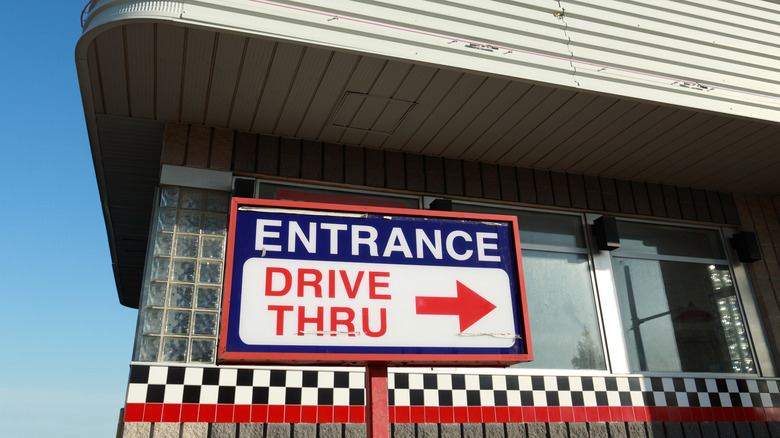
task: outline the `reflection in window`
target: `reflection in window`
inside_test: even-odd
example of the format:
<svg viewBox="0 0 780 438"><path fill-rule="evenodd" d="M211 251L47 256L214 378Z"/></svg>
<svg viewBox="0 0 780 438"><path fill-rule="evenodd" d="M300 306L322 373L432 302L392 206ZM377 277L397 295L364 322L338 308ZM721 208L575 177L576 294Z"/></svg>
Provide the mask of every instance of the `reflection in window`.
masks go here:
<svg viewBox="0 0 780 438"><path fill-rule="evenodd" d="M525 368L594 369L606 369L590 277L587 255L525 250L522 254L530 326L534 356L534 362L518 365Z"/></svg>
<svg viewBox="0 0 780 438"><path fill-rule="evenodd" d="M456 211L516 215L518 219L529 322L534 356L533 362L515 365L520 368L575 369L606 369L606 364L591 277L584 230L581 216L525 211L517 211L464 204L453 205Z"/></svg>
<svg viewBox="0 0 780 438"><path fill-rule="evenodd" d="M322 189L314 187L290 186L262 181L259 185L259 198L289 201L311 202L332 204L355 205L395 208L419 208L419 198L414 196L385 195L376 193L367 193L340 191L329 189Z"/></svg>
<svg viewBox="0 0 780 438"><path fill-rule="evenodd" d="M718 313L723 330L732 366L732 371L738 373L756 373L745 326L742 319L736 295L728 295L717 299ZM717 270L715 266L710 266L712 284L716 294L722 294L722 291L732 287L732 282L728 271Z"/></svg>
<svg viewBox="0 0 780 438"><path fill-rule="evenodd" d="M697 230L687 233L681 228L666 231L651 225L629 223L628 244L613 253L613 272L617 288L622 323L625 333L630 364L633 370L649 371L724 372L755 373L755 368L735 290L726 259L712 259L724 256L717 231L711 230ZM697 254L690 238L681 240L679 247L674 247L675 237L685 235L697 237L701 244ZM620 221L621 243L624 242L623 227L625 223ZM702 259L711 259L711 264Z"/></svg>

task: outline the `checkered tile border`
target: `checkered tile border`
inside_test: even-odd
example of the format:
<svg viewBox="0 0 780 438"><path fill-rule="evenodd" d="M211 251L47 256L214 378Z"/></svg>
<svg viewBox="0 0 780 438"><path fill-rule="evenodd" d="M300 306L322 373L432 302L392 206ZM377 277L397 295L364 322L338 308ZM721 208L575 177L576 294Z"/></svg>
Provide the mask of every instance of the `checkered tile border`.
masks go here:
<svg viewBox="0 0 780 438"><path fill-rule="evenodd" d="M710 378L605 377L601 376L539 376L448 374L396 374L389 377L390 405L427 406L541 406L567 407L602 406L624 407L633 406L666 407L780 407L780 392L777 380L754 380Z"/></svg>
<svg viewBox="0 0 780 438"><path fill-rule="evenodd" d="M364 395L364 372L257 369L214 367L205 368L193 367L132 365L129 381L127 403L178 403L209 404L320 405L363 406L365 402Z"/></svg>
<svg viewBox="0 0 780 438"><path fill-rule="evenodd" d="M388 381L391 416L396 422L422 422L435 417L437 421L465 422L508 419L513 411L525 421L549 421L602 419L632 421L661 417L681 421L726 421L732 419L780 421L780 380L751 378L687 378L624 376L529 376L485 374L390 373ZM364 371L288 369L177 366L132 364L127 395L126 421L148 421L159 417L158 421L185 421L185 414L202 422L204 408L209 421L237 421L237 415L249 421L290 422L288 412L294 412L292 420L305 421L304 417L321 422L363 422L365 400ZM263 414L253 418L252 413L261 409Z"/></svg>

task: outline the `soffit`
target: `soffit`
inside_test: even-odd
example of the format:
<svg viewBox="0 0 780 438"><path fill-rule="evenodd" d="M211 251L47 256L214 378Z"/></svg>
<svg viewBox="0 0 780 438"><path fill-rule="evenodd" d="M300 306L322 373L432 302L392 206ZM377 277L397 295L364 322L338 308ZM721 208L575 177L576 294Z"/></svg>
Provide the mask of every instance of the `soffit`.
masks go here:
<svg viewBox="0 0 780 438"><path fill-rule="evenodd" d="M98 178L103 203L116 283L121 304L137 308L141 289L145 262L149 228L154 206L152 201L159 183L160 159L164 123L150 120L99 115L96 119L97 132L100 138L100 144L95 166L104 176Z"/></svg>
<svg viewBox="0 0 780 438"><path fill-rule="evenodd" d="M243 131L525 167L725 191L775 195L780 192L780 147L780 125L609 96L414 63L168 24L134 23L116 27L97 35L87 52L95 114L199 124Z"/></svg>

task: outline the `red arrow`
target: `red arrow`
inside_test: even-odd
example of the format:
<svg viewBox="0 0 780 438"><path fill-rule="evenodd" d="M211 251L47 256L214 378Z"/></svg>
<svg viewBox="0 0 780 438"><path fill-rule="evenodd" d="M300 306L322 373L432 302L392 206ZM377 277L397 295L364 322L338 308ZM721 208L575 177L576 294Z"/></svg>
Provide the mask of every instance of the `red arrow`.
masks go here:
<svg viewBox="0 0 780 438"><path fill-rule="evenodd" d="M460 331L464 331L496 308L496 306L457 280L457 297L416 297L416 313L424 315L456 315L459 317Z"/></svg>

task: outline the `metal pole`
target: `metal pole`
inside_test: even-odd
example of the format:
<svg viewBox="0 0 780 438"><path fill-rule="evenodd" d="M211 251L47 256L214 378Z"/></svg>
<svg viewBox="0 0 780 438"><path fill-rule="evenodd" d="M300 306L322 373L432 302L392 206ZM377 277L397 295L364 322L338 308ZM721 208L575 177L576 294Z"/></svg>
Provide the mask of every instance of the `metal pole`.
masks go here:
<svg viewBox="0 0 780 438"><path fill-rule="evenodd" d="M368 438L389 438L388 394L387 371L387 363L368 363L366 367L366 426Z"/></svg>
<svg viewBox="0 0 780 438"><path fill-rule="evenodd" d="M639 325L642 323L639 320L636 305L630 271L629 266L624 266L624 273L626 281L627 295L630 313L635 340L637 350L637 354L639 362L640 370L647 370L647 365L644 347Z"/></svg>

